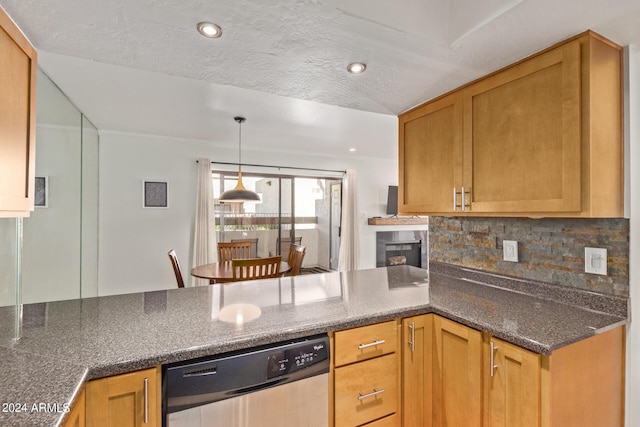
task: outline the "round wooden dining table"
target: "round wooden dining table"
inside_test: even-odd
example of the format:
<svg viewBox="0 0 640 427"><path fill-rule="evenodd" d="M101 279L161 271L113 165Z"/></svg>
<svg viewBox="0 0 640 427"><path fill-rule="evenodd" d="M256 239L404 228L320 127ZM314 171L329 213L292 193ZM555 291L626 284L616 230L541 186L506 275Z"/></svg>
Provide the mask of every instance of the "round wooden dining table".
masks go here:
<svg viewBox="0 0 640 427"><path fill-rule="evenodd" d="M212 263L194 267L191 271L192 276L205 279L209 279L211 283L220 283L233 281L232 261L226 261L221 263ZM283 274L289 272L292 268L286 261L280 261L280 273Z"/></svg>

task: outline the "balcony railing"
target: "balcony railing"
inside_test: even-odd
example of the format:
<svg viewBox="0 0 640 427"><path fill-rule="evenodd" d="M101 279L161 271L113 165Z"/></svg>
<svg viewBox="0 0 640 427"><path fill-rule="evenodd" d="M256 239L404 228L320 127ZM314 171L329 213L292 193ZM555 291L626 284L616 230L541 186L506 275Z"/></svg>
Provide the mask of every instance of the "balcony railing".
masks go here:
<svg viewBox="0 0 640 427"><path fill-rule="evenodd" d="M237 229L277 229L281 225L290 226L294 221L296 225L301 224L318 224L318 216L297 216L292 218L290 215L280 215L273 213L259 213L243 214L225 213L224 218L216 211L215 224L217 230L223 223L225 228L230 227Z"/></svg>

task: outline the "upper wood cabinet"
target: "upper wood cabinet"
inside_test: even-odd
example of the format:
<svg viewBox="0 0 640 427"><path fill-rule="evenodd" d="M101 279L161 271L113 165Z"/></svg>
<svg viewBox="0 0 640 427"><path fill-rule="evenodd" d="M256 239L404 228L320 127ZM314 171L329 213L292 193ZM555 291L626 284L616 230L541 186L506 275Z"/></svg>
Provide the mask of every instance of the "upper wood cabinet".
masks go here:
<svg viewBox="0 0 640 427"><path fill-rule="evenodd" d="M28 216L34 205L35 141L35 100L36 68L36 51L6 13L0 7L0 210L0 217L13 217Z"/></svg>
<svg viewBox="0 0 640 427"><path fill-rule="evenodd" d="M400 177L398 190L399 196L399 211L404 212L418 213L425 212L450 212L453 208L453 189L462 187L462 93L456 92L400 116L399 142Z"/></svg>
<svg viewBox="0 0 640 427"><path fill-rule="evenodd" d="M618 217L623 215L623 168L621 48L591 32L586 32L405 113L399 116L399 209L402 213L473 215L592 217Z"/></svg>

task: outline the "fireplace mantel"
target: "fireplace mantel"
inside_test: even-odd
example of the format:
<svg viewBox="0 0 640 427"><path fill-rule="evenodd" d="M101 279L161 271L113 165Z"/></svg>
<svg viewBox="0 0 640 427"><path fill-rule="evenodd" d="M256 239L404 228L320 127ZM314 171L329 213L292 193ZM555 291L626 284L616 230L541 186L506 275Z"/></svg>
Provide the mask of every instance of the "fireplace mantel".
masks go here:
<svg viewBox="0 0 640 427"><path fill-rule="evenodd" d="M378 226L381 225L427 225L429 221L428 222L428 217L423 218L417 217L385 217L387 218L379 217L368 218L368 225L374 225Z"/></svg>

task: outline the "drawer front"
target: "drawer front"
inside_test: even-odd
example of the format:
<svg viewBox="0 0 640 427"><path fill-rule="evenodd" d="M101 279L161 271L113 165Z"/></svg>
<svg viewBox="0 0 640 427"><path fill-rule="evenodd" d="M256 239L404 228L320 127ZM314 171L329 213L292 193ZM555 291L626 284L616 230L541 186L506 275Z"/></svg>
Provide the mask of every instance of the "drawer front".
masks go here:
<svg viewBox="0 0 640 427"><path fill-rule="evenodd" d="M398 412L399 401L398 374L398 358L396 354L392 354L335 369L335 408L336 426L358 426L394 413Z"/></svg>
<svg viewBox="0 0 640 427"><path fill-rule="evenodd" d="M365 427L400 427L399 415L395 414L391 415L383 418L372 422L365 425Z"/></svg>
<svg viewBox="0 0 640 427"><path fill-rule="evenodd" d="M396 320L382 323L341 331L335 333L335 347L334 366L338 367L343 365L397 352L398 341L398 329Z"/></svg>

